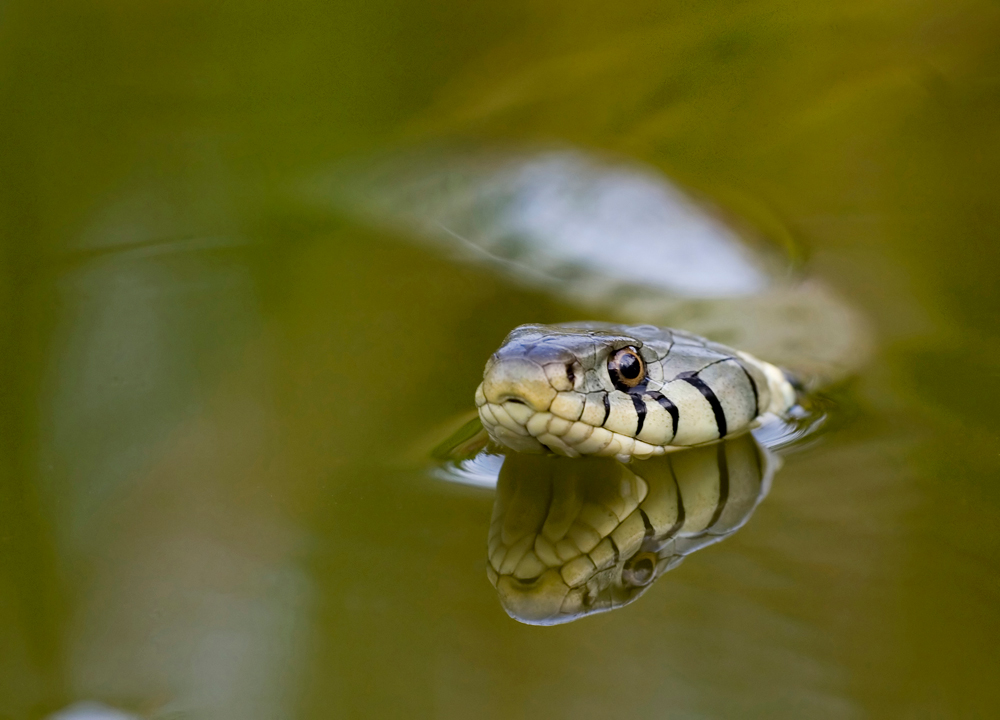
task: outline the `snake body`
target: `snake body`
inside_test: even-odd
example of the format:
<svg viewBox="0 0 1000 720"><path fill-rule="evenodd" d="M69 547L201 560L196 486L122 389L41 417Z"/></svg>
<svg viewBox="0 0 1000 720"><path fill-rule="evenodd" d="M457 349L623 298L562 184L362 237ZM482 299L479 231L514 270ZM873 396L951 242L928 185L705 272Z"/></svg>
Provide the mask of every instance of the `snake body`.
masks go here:
<svg viewBox="0 0 1000 720"><path fill-rule="evenodd" d="M480 419L494 443L519 452L551 452L570 457L590 455L613 456L623 461L646 458L679 449L709 443L750 430L767 414L782 415L796 402L796 391L783 372L769 362L680 330L644 325L630 326L594 323L552 326L527 324L513 330L486 365L483 381L475 393ZM623 378L615 365L616 356L628 359L635 377Z"/></svg>

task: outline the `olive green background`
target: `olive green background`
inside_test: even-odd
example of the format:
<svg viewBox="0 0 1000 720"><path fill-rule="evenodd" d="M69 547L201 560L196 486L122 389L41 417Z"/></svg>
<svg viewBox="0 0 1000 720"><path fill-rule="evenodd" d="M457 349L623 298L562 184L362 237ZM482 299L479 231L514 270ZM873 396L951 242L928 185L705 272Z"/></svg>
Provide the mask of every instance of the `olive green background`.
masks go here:
<svg viewBox="0 0 1000 720"><path fill-rule="evenodd" d="M1000 201L1000 5L982 0L814 2L453 2L136 2L0 3L0 718L37 718L86 699L156 718L432 717L923 718L991 716L1000 700L1000 421ZM441 424L468 408L485 359L514 324L566 320L574 311L404 242L309 208L296 193L301 180L350 158L415 142L566 142L651 164L761 224L780 222L805 249L807 270L837 287L870 318L879 345L874 359L840 395L835 427L816 444L790 456L752 522L734 537L689 559L629 608L558 628L526 627L506 618L484 574L491 493L435 481L415 458Z"/></svg>

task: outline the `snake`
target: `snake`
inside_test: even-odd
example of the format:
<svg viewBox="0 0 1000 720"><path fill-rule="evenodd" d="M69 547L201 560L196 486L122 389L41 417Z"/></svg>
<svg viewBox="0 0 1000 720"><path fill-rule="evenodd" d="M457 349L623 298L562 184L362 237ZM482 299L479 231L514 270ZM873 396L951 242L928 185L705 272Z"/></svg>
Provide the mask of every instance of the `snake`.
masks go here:
<svg viewBox="0 0 1000 720"><path fill-rule="evenodd" d="M624 462L714 442L752 430L768 414L780 417L796 404L797 391L788 375L776 366L745 353L681 330L648 325L628 326L600 323L580 323L551 326L531 324L515 328L485 365L484 378L474 394L478 415L493 442L516 452L551 452L571 458L589 455L612 456Z"/></svg>

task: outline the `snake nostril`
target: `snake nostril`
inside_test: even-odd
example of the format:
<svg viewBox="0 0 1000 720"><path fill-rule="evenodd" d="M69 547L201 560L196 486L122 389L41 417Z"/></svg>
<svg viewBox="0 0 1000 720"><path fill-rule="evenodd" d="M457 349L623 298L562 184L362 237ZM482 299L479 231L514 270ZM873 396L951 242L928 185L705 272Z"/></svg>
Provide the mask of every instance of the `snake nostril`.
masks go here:
<svg viewBox="0 0 1000 720"><path fill-rule="evenodd" d="M508 398L503 402L524 405L526 404L523 400L516 398Z"/></svg>

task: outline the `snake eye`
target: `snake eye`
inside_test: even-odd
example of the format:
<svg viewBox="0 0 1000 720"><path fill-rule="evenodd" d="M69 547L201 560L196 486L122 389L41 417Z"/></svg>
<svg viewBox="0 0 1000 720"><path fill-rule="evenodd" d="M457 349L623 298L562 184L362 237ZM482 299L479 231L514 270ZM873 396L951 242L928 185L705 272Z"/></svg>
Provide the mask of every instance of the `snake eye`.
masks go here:
<svg viewBox="0 0 1000 720"><path fill-rule="evenodd" d="M655 553L649 552L645 552L636 555L627 561L624 566L622 572L622 579L625 584L634 587L641 587L649 584L654 578L655 567L659 557Z"/></svg>
<svg viewBox="0 0 1000 720"><path fill-rule="evenodd" d="M619 390L626 391L639 385L645 377L646 373L645 364L635 349L631 347L625 347L615 352L609 360L608 365L609 374L613 383Z"/></svg>

